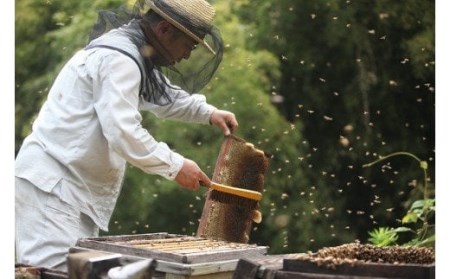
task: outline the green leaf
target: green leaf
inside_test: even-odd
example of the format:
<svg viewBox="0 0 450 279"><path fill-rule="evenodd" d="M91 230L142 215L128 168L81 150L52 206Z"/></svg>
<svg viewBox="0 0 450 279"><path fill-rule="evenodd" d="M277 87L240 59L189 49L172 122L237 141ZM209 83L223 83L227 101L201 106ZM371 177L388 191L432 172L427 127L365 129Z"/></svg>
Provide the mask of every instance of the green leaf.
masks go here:
<svg viewBox="0 0 450 279"><path fill-rule="evenodd" d="M402 218L402 222L403 224L408 223L416 223L418 219L418 214L414 212L410 211Z"/></svg>
<svg viewBox="0 0 450 279"><path fill-rule="evenodd" d="M395 244L398 239L398 236L396 231L392 228L384 227L380 227L369 232L369 237L370 235L369 241L373 244L379 247L387 246Z"/></svg>
<svg viewBox="0 0 450 279"><path fill-rule="evenodd" d="M411 210L418 208L423 208L425 204L425 200L416 200L411 206Z"/></svg>
<svg viewBox="0 0 450 279"><path fill-rule="evenodd" d="M427 246L431 244L432 246L435 242L435 236L434 234L429 237L425 239L420 242L419 241L419 246Z"/></svg>

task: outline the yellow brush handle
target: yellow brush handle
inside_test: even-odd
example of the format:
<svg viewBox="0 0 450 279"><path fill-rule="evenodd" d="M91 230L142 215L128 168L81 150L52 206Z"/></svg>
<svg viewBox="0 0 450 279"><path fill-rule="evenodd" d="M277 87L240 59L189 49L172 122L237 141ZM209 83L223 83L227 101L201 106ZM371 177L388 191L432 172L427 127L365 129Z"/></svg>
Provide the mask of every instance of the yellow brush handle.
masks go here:
<svg viewBox="0 0 450 279"><path fill-rule="evenodd" d="M212 182L210 188L218 191L231 194L249 199L259 201L262 199L262 195L260 192L251 190L234 187L229 186L220 184L218 183Z"/></svg>

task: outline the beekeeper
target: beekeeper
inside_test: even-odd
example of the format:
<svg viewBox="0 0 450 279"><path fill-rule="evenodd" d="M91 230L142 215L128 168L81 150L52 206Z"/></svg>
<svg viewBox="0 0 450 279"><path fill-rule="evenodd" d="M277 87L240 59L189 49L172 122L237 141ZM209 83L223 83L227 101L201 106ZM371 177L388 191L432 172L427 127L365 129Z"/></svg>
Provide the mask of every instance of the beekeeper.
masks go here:
<svg viewBox="0 0 450 279"><path fill-rule="evenodd" d="M148 0L138 1L132 10L122 9L100 12L98 21L93 28L88 45L73 56L59 73L33 125L31 134L25 138L15 162L16 263L62 270L67 270L66 259L69 248L74 246L79 238L98 236L99 229L106 231L119 194L127 162L150 174L159 175L169 180L174 180L182 187L192 190L198 189L200 183L208 185L212 182L195 162L170 149L166 143L157 140L142 124L141 110L150 111L158 118L218 126L226 136L238 127L238 123L233 113L208 104L204 95L198 94L199 90L208 83L222 60L223 44L219 32L213 24L214 8L204 0ZM194 50L205 53L202 59L186 67L177 68L178 63L189 58Z"/></svg>

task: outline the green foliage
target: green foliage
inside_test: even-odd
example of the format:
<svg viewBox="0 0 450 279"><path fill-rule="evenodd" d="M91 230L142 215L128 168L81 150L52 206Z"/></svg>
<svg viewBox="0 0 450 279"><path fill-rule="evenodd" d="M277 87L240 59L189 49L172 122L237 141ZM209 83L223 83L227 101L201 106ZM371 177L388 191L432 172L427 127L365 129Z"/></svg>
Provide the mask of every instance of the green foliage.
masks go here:
<svg viewBox="0 0 450 279"><path fill-rule="evenodd" d="M400 243L396 242L399 238L398 233L409 232L407 233L412 233L412 237L407 238L400 244L411 246L434 246L435 237L434 226L435 204L435 198L429 198L429 194L427 172L428 166L427 162L421 160L413 154L406 152L396 152L383 157L371 163L364 165L364 167L368 167L394 156L402 155L410 157L419 162L419 166L423 171L423 199L414 200L406 213L401 220L402 225L412 225L413 228L400 226L402 227L393 228L379 227L369 232L369 241L374 244L380 246L396 245Z"/></svg>
<svg viewBox="0 0 450 279"><path fill-rule="evenodd" d="M333 234L350 238L365 238L369 229L382 222L391 227L397 225L393 215L402 210L409 195L415 194L416 188L406 186L413 173L395 162L378 171L367 173L360 167L366 161L377 157L379 152L387 152L391 150L409 150L423 158L429 163L430 176L434 176L434 81L434 1L425 0L410 2L374 1L316 1L263 0L259 1L237 1L235 12L239 15L249 35L245 44L252 50L268 50L279 57L282 77L276 92L284 97L284 101L278 108L289 121L301 120L304 145L303 163L308 187L313 187L324 196L324 200L311 199L321 218L328 219L322 222L322 232L327 226L333 228ZM335 244L329 233L324 236L323 246ZM305 186L305 194L315 194ZM300 234L296 238L308 238L309 235ZM316 239L309 247L315 249ZM288 204L286 208L294 208L295 204ZM334 208L328 215L327 208Z"/></svg>
<svg viewBox="0 0 450 279"><path fill-rule="evenodd" d="M15 16L15 39L16 43L15 56L15 82L16 88L15 97L16 101L15 112L15 148L17 153L23 139L30 131L32 122L48 91L56 75L66 61L73 55L75 51L85 46L91 28L95 22L98 10L103 8L107 5L117 5L122 2L117 0L111 1L100 0L90 1L57 1L23 0L16 3Z"/></svg>
<svg viewBox="0 0 450 279"><path fill-rule="evenodd" d="M369 241L373 244L377 246L387 246L396 244L397 239L398 241L398 235L394 228L380 227L369 232L369 237L370 235Z"/></svg>

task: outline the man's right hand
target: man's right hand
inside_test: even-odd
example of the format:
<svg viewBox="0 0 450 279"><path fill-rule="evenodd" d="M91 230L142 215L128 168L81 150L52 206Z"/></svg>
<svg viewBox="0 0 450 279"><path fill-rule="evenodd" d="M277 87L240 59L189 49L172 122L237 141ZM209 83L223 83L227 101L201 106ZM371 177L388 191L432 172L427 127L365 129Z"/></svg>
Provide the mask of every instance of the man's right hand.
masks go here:
<svg viewBox="0 0 450 279"><path fill-rule="evenodd" d="M182 167L175 178L175 181L182 187L191 190L198 190L200 185L210 185L211 183L209 178L199 167L194 161L185 158L184 162Z"/></svg>

